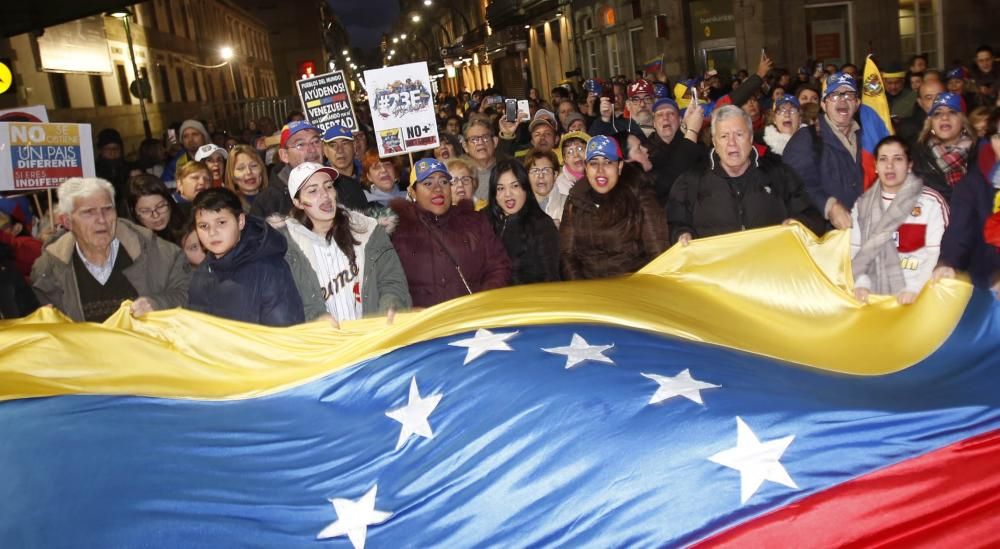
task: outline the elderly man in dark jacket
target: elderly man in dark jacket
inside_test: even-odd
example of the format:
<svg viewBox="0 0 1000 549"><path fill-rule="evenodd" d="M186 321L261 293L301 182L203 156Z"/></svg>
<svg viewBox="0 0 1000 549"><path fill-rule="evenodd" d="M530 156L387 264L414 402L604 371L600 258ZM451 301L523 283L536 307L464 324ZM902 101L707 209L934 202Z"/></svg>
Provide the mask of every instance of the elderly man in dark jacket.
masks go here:
<svg viewBox="0 0 1000 549"><path fill-rule="evenodd" d="M712 165L707 169L690 171L679 178L672 188L667 213L672 240L687 245L691 239L717 235L784 223L794 220L799 221L815 232L822 233L824 226L822 218L812 206L799 178L778 160L761 160L753 144L752 122L749 116L739 108L729 105L716 110L712 116L712 131L714 147L712 154Z"/></svg>
<svg viewBox="0 0 1000 549"><path fill-rule="evenodd" d="M697 141L705 118L700 107L689 108L682 122L677 104L673 99L660 98L653 105L653 126L654 130L649 139L649 149L657 199L661 207L666 205L670 194L670 190L677 178L686 171L707 165L707 156L705 148Z"/></svg>
<svg viewBox="0 0 1000 549"><path fill-rule="evenodd" d="M863 192L863 172L860 134L862 129L853 118L860 105L859 91L856 81L848 74L836 73L829 76L821 105L824 113L819 120L819 135L810 127L801 128L792 137L785 149L783 159L802 180L813 204L836 229L846 229L852 227L850 212L854 203Z"/></svg>

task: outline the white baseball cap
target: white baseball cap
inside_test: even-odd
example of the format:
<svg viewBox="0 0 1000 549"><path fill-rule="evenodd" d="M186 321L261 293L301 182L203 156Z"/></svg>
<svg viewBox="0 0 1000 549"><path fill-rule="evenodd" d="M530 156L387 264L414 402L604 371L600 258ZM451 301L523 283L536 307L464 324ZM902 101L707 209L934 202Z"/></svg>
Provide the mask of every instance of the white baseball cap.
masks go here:
<svg viewBox="0 0 1000 549"><path fill-rule="evenodd" d="M328 173L334 181L340 174L334 168L321 165L321 164L309 162L305 162L291 169L288 179L288 185L289 195L294 198L300 189L310 177L319 172Z"/></svg>
<svg viewBox="0 0 1000 549"><path fill-rule="evenodd" d="M207 144L200 147L195 154L195 161L201 161L207 159L217 152L221 153L224 159L228 160L228 154L226 150L213 144Z"/></svg>

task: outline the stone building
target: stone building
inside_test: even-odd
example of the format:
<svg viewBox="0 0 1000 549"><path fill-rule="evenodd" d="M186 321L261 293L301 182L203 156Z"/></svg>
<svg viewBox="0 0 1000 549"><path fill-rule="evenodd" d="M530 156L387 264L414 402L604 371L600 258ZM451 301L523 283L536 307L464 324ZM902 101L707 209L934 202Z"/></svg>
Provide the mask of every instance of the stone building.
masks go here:
<svg viewBox="0 0 1000 549"><path fill-rule="evenodd" d="M269 33L260 20L231 0L153 0L132 6L130 22L138 71L149 82L151 95L145 102L153 137L161 137L169 124L193 117L216 120L222 116L224 103L236 100L243 102L278 95L278 82L273 63ZM96 131L104 127L114 127L121 132L128 150L134 150L144 135L137 96L130 92L130 85L136 80L122 20L99 14L37 32L20 34L0 40L0 57L11 58L17 88L15 93L0 96L0 108L28 105L45 105L52 121L91 123ZM82 55L73 40L59 41L67 32L86 36L87 49L98 54L98 64L74 63L74 56ZM223 66L222 47L232 48L233 58ZM44 66L51 61L61 65L54 69Z"/></svg>

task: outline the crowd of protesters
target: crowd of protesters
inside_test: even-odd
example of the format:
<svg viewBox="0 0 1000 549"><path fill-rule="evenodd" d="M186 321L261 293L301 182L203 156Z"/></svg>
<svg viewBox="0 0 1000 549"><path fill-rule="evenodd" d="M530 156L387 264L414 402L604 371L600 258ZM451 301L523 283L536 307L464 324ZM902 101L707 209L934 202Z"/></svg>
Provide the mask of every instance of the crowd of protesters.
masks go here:
<svg viewBox="0 0 1000 549"><path fill-rule="evenodd" d="M694 239L795 222L820 236L831 230L849 230L856 299L866 302L871 294L892 295L902 304L912 303L928 281L966 273L977 287L997 289L1000 272L1000 72L992 49L983 45L969 62L938 71L917 55L908 63L883 63L882 75L894 132L874 147L875 181L865 186L860 108L866 86L856 65L810 62L795 71L776 68L765 53L753 73L741 71L731 78L711 70L694 79L672 81L660 72L563 83L546 97L531 88L528 112L512 113L499 89L437 95L439 146L407 162L401 157L379 158L366 104L355 104L361 130L336 126L323 131L293 112L280 130L272 119L255 120L252 128L231 136L197 120L183 120L169 134L177 140L145 140L133 162L126 162L121 136L113 129L101 130L95 140L97 178L73 178L58 188L57 226L45 228L28 204L5 199L0 216L0 258L4 266L3 317L14 317L49 304L76 321L104 321L130 299L134 316L177 306L246 322L282 326L324 318L332 323L434 305L459 296L510 285L611 277L633 273L672 245L689 246Z"/></svg>

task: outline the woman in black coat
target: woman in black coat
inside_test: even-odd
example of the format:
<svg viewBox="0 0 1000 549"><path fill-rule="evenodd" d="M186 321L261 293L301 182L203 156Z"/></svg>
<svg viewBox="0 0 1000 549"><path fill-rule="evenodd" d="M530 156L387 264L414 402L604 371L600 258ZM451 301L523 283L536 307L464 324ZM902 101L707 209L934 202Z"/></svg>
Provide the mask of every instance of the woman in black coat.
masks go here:
<svg viewBox="0 0 1000 549"><path fill-rule="evenodd" d="M503 243L512 263L512 285L559 280L559 233L552 218L541 209L532 191L527 172L521 164L513 160L501 160L496 165L491 175L490 181L488 214L494 231Z"/></svg>

